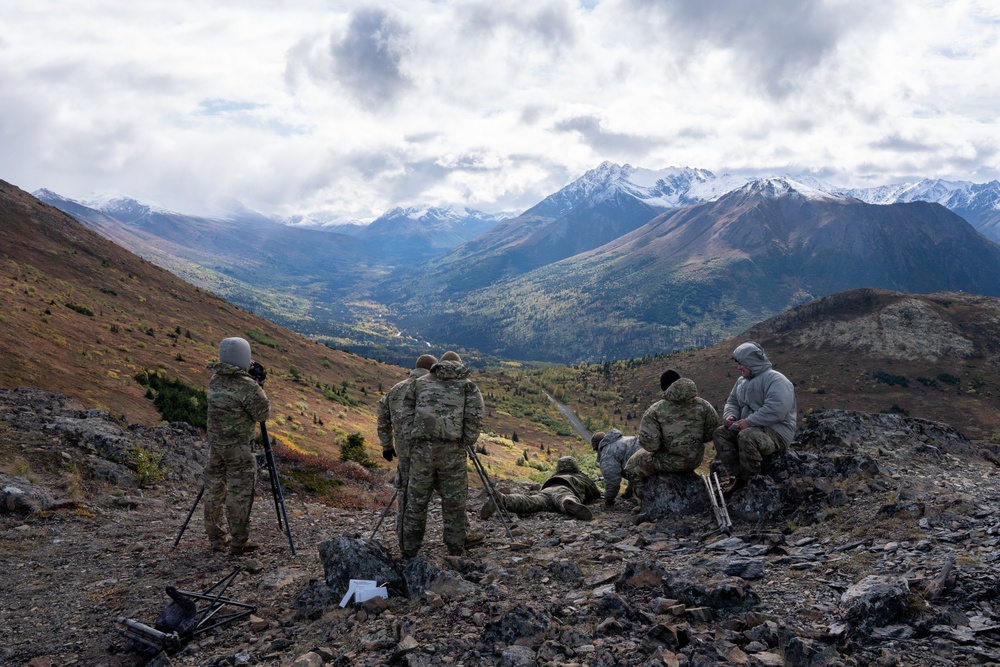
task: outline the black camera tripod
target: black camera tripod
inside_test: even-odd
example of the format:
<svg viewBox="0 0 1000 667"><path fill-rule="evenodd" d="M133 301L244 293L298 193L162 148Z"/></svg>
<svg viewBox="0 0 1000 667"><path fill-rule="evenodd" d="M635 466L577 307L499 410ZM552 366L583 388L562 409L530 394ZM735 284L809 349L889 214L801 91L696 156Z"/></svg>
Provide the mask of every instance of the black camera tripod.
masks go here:
<svg viewBox="0 0 1000 667"><path fill-rule="evenodd" d="M283 531L287 535L292 555L296 554L295 548L288 521L278 473L265 422L260 422L261 435L269 474L271 489L274 500L279 530ZM187 516L172 546L176 547L185 531L206 489L203 484L190 511Z"/></svg>

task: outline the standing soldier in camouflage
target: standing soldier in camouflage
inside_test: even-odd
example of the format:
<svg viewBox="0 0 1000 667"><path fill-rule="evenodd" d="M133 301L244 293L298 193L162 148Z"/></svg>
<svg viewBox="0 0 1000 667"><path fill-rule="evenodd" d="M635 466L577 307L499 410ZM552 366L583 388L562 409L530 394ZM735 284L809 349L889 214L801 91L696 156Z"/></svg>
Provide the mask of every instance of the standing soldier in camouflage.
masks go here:
<svg viewBox="0 0 1000 667"><path fill-rule="evenodd" d="M628 460L623 474L635 488L636 495L641 499L643 481L654 474L661 472L681 473L694 471L702 462L705 450L705 442L710 441L718 422L717 412L707 401L699 397L696 385L691 379L681 377L674 371L670 370L663 373L660 380L663 398L648 408L641 419L639 433L639 442L642 448Z"/></svg>
<svg viewBox="0 0 1000 667"><path fill-rule="evenodd" d="M210 449L209 460L204 469L204 522L213 550L222 551L229 545L231 554L237 555L258 549L258 545L249 541L249 526L255 488L257 464L251 449L258 424L269 417L269 401L262 388L248 372L252 364L250 345L244 338L233 337L222 340L219 349L219 361L209 363L207 367L213 371L207 394L207 436ZM228 523L228 533L222 522L223 509Z"/></svg>
<svg viewBox="0 0 1000 667"><path fill-rule="evenodd" d="M577 462L573 457L565 456L558 460L555 473L544 482L540 491L530 495L497 493L497 501L503 509L519 514L538 512L554 512L567 514L579 520L588 521L593 518L592 511L583 504L599 498L601 494L595 483L581 471ZM485 520L495 513L495 505L490 501L483 505L480 511L480 517Z"/></svg>
<svg viewBox="0 0 1000 667"><path fill-rule="evenodd" d="M446 352L428 374L416 379L406 391L402 413L403 426L410 452L410 467L402 529L402 555L407 558L415 556L422 544L426 526L426 513L432 493L436 490L441 497L444 540L450 555L463 555L467 539L466 510L468 491L467 463L468 449L474 445L480 433L484 415L484 403L480 390L469 378L469 369L455 352ZM481 541L483 536L476 534L477 541Z"/></svg>
<svg viewBox="0 0 1000 667"><path fill-rule="evenodd" d="M385 460L390 462L398 455L397 470L395 481L397 493L396 537L402 551L402 529L407 485L409 477L410 453L402 429L404 419L402 418L403 400L407 390L416 379L427 374L437 360L433 355L423 354L417 360L415 366L409 373L409 377L391 387L377 403L377 430L382 448L382 455Z"/></svg>

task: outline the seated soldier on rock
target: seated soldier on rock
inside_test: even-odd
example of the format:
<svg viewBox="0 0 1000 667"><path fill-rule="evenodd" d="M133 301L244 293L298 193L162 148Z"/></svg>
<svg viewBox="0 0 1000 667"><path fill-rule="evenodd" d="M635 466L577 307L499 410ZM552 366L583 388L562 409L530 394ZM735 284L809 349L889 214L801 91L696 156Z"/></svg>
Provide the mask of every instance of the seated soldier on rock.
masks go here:
<svg viewBox="0 0 1000 667"><path fill-rule="evenodd" d="M594 482L580 470L578 463L573 457L565 456L558 460L555 473L543 483L540 492L529 495L496 493L497 501L503 509L519 514L538 512L554 512L567 514L579 520L588 521L593 518L592 511L583 504L598 499L601 494ZM492 516L497 509L489 499L480 511L480 517L485 520Z"/></svg>
<svg viewBox="0 0 1000 667"><path fill-rule="evenodd" d="M707 401L698 396L697 387L691 379L680 377L676 371L669 370L663 373L660 381L664 397L648 408L641 419L638 439L642 448L628 460L623 474L635 488L635 492L642 500L642 483L649 477L660 472L679 473L693 472L703 461L705 442L711 440L713 432L718 424L718 414Z"/></svg>
<svg viewBox="0 0 1000 667"><path fill-rule="evenodd" d="M606 506L612 506L620 490L623 471L627 462L641 447L637 436L623 436L620 430L612 428L606 434L602 432L595 433L592 437L592 444L597 454L597 459L604 481L604 498ZM633 487L630 483L621 497L627 499L633 495Z"/></svg>
<svg viewBox="0 0 1000 667"><path fill-rule="evenodd" d="M772 364L759 344L749 341L740 345L733 351L733 359L740 374L726 402L723 413L725 423L714 432L713 439L718 459L735 479L726 491L727 497L744 486L751 477L761 474L763 463L771 461L774 456L785 453L795 434L797 409L794 386L784 375L773 369Z"/></svg>

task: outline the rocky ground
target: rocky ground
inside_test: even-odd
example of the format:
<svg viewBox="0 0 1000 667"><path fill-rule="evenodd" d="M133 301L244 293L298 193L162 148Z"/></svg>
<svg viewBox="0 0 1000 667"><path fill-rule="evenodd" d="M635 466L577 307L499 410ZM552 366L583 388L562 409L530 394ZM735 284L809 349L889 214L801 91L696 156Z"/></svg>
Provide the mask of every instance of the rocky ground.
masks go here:
<svg viewBox="0 0 1000 667"><path fill-rule="evenodd" d="M635 523L632 501L595 505L592 523L547 513L512 519L512 541L496 516L486 523L470 512L471 528L487 532L486 542L461 558L448 557L441 541L439 506L433 507L423 554L404 564L392 542L391 514L378 534L387 549L369 539L381 510L339 510L285 495L297 555L278 527L266 480L254 509L253 531L263 550L240 558L211 552L197 514L176 548L172 544L196 494L204 444L197 432L182 426L132 428L106 413L84 410L65 397L21 389L0 394L0 489L0 665L159 665L588 665L1000 665L1000 483L995 447L973 444L943 424L901 417L832 411L808 416L789 462L734 497L732 534L719 531L710 512ZM240 568L225 595L257 608L249 619L195 636L178 651L154 657L133 651L115 629L119 615L150 625L170 601L166 587L201 592ZM135 471L120 463L132 445L163 453L172 474L149 490L139 490ZM366 578L374 571L391 587L390 598L339 608L345 577ZM474 492L470 510L483 502ZM525 489L503 482L506 491Z"/></svg>

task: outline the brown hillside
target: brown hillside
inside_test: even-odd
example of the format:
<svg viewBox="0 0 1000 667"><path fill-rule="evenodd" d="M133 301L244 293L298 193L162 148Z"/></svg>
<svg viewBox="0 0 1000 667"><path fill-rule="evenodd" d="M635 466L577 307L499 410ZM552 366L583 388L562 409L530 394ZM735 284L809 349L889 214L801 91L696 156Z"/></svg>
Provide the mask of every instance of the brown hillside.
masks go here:
<svg viewBox="0 0 1000 667"><path fill-rule="evenodd" d="M956 292L916 295L876 289L858 289L820 298L757 325L739 336L709 348L612 364L605 374L600 365L590 367L591 383L615 393L606 401L567 399L582 416L590 416L596 427L610 420L625 432L635 434L643 409L658 398L658 374L672 367L695 380L703 396L721 410L737 375L730 353L740 343L754 339L762 345L776 367L795 383L800 416L821 408L840 408L870 412L904 411L911 416L945 421L974 439L988 439L1000 432L1000 299ZM618 404L621 416L605 410L605 403Z"/></svg>
<svg viewBox="0 0 1000 667"><path fill-rule="evenodd" d="M266 389L273 403L270 431L280 441L311 452L335 453L337 436L359 430L370 443L376 441L374 407L381 390L405 377L405 370L330 349L274 325L189 284L82 227L71 218L9 184L0 182L0 263L4 280L2 340L6 358L0 369L0 384L4 387L31 386L74 396L90 407L103 408L134 423L156 424L160 417L133 376L142 369L154 370L197 388L205 388L210 377L205 364L217 357L217 342L228 335L250 338L254 355L269 371Z"/></svg>
<svg viewBox="0 0 1000 667"><path fill-rule="evenodd" d="M254 355L269 371L266 390L273 404L269 432L277 442L311 453L339 456L339 440L356 430L364 435L372 458L379 462L375 404L384 391L406 376L405 369L334 350L258 317L191 285L80 225L67 215L0 180L0 264L3 281L0 339L6 354L0 369L0 387L29 386L73 396L87 407L102 408L135 424L158 424L160 417L133 376L140 370L155 370L195 388L205 388L210 377L205 364L217 358L217 341L237 334L250 339ZM527 477L533 469L513 465L526 448L532 449L532 460L549 460L583 441L577 436L557 435L537 419L546 409L544 399L524 417L516 417L501 404L503 395L512 395L511 376L503 374L475 375L488 399L483 461L491 475ZM519 433L519 444L503 437Z"/></svg>

